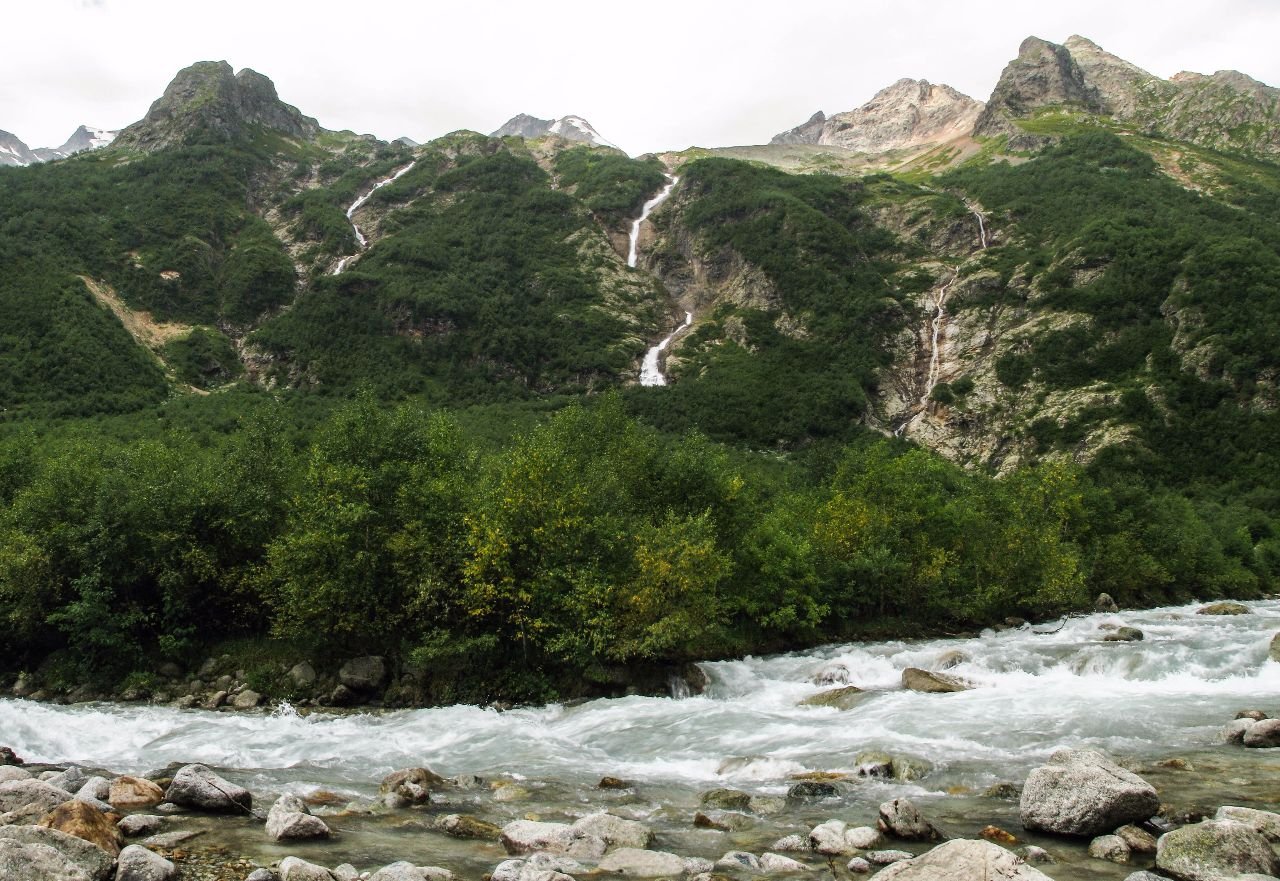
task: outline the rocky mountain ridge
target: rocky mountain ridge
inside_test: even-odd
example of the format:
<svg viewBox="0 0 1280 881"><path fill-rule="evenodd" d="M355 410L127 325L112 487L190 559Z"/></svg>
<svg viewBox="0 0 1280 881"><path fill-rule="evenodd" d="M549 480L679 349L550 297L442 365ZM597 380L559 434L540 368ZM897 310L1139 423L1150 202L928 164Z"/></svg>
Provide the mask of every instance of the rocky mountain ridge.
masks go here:
<svg viewBox="0 0 1280 881"><path fill-rule="evenodd" d="M513 136L532 140L550 136L556 136L568 141L587 143L599 146L615 147L617 146L604 139L588 121L579 116L571 115L552 120L541 119L522 113L509 120L492 133L491 137L499 138Z"/></svg>
<svg viewBox="0 0 1280 881"><path fill-rule="evenodd" d="M84 151L102 148L113 142L118 132L81 125L59 148L31 148L15 135L4 131L0 131L0 167L9 166L23 166L63 158Z"/></svg>

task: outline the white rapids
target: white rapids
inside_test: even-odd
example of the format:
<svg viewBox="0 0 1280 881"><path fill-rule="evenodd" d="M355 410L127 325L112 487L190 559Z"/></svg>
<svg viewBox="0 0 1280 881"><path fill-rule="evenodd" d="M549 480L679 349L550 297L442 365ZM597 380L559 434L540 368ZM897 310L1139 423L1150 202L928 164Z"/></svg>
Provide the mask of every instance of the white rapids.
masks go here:
<svg viewBox="0 0 1280 881"><path fill-rule="evenodd" d="M981 787L998 780L1019 780L1059 745L1090 746L1142 760L1213 747L1217 731L1242 708L1280 709L1280 663L1268 660L1268 643L1280 626L1280 601L1250 602L1254 614L1231 617L1197 616L1193 606L1070 619L1057 633L1039 633L1028 627L970 638L846 644L784 655L702 664L712 683L705 695L683 699L630 697L501 712L470 706L357 714L227 713L120 704L58 706L13 699L0 700L0 741L30 761L79 763L136 773L177 761L198 761L228 769L256 787L328 787L366 795L393 768L426 763L441 773L512 774L587 786L607 774L678 788L731 784L767 792L782 792L791 773L850 769L858 750L880 748L929 760L935 770L920 783L876 782L876 793L935 794L951 786ZM952 649L969 659L951 671L977 684L972 691L934 696L896 688L903 668L930 666ZM832 685L816 685L812 679L823 668L875 694L851 711L797 706L798 701ZM1106 643L1102 626L1124 624L1143 629L1145 641Z"/></svg>
<svg viewBox="0 0 1280 881"><path fill-rule="evenodd" d="M394 182L412 169L416 163L416 159L395 172L390 176L375 183L369 190L358 197L349 207L346 212L346 216L351 225L361 251L365 250L368 246L368 241L354 220L354 214L360 208L380 189ZM333 275L339 275L359 254L342 257L333 271Z"/></svg>

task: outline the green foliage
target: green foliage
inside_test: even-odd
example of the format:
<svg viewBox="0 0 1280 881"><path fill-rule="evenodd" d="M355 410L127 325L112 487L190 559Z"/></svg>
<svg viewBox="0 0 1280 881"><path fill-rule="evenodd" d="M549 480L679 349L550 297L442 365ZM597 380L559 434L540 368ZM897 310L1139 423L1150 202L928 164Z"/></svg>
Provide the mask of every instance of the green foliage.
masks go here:
<svg viewBox="0 0 1280 881"><path fill-rule="evenodd" d="M655 194L666 182L662 164L658 159L634 160L616 153L587 147L577 147L557 153L554 162L554 170L563 187L574 187L574 195L607 226L616 229L623 228L640 213L644 202Z"/></svg>
<svg viewBox="0 0 1280 881"><path fill-rule="evenodd" d="M244 371L230 340L215 328L197 327L186 336L167 343L163 348L162 356L181 381L197 388L207 389L222 385L236 378Z"/></svg>

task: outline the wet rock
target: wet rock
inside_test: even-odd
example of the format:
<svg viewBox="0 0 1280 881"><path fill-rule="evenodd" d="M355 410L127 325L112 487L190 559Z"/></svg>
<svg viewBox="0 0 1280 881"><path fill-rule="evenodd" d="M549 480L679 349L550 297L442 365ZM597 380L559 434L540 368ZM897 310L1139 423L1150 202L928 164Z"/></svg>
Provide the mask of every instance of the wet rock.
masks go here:
<svg viewBox="0 0 1280 881"><path fill-rule="evenodd" d="M271 807L266 822L266 830L268 837L275 841L290 840L310 840L330 837L331 831L323 820L312 815L307 805L296 795L284 794Z"/></svg>
<svg viewBox="0 0 1280 881"><path fill-rule="evenodd" d="M383 778L379 787L379 794L388 805L394 807L425 804L429 802L431 789L445 784L444 778L424 766L397 770Z"/></svg>
<svg viewBox="0 0 1280 881"><path fill-rule="evenodd" d="M597 789L620 790L631 788L632 784L620 778L609 776L604 776L597 785Z"/></svg>
<svg viewBox="0 0 1280 881"><path fill-rule="evenodd" d="M0 826L0 878L9 879L46 878L51 880L102 881L109 877L114 859L100 848L82 839L48 828L31 825Z"/></svg>
<svg viewBox="0 0 1280 881"><path fill-rule="evenodd" d="M75 765L71 765L63 771L46 776L42 774L41 779L50 785L69 792L74 793L90 779L90 775L83 769Z"/></svg>
<svg viewBox="0 0 1280 881"><path fill-rule="evenodd" d="M878 827L881 831L899 839L913 841L934 841L943 839L942 833L927 820L923 816L912 802L904 797L879 805Z"/></svg>
<svg viewBox="0 0 1280 881"><path fill-rule="evenodd" d="M176 877L176 867L172 862L145 848L137 845L129 845L120 852L117 865L116 881L169 881Z"/></svg>
<svg viewBox="0 0 1280 881"><path fill-rule="evenodd" d="M873 865L885 866L912 859L913 855L909 852L898 850L878 850L868 852L864 854L864 858Z"/></svg>
<svg viewBox="0 0 1280 881"><path fill-rule="evenodd" d="M440 817L434 824L437 829L456 838L497 841L501 833L501 828L496 825L469 815L450 814Z"/></svg>
<svg viewBox="0 0 1280 881"><path fill-rule="evenodd" d="M731 851L726 853L715 863L715 867L730 870L746 870L752 872L761 872L760 860L753 853L742 851Z"/></svg>
<svg viewBox="0 0 1280 881"><path fill-rule="evenodd" d="M619 848L606 855L598 864L598 869L602 872L641 877L681 876L686 872L686 859L673 853L629 848Z"/></svg>
<svg viewBox="0 0 1280 881"><path fill-rule="evenodd" d="M877 881L893 879L900 881L988 881L997 877L1003 881L1050 881L1046 875L1026 864L1011 852L988 841L959 839L944 843L919 856L893 864L876 875Z"/></svg>
<svg viewBox="0 0 1280 881"><path fill-rule="evenodd" d="M577 834L596 837L604 840L607 845L615 847L647 848L654 839L654 832L643 823L618 817L606 812L602 812L583 817L574 822L570 828Z"/></svg>
<svg viewBox="0 0 1280 881"><path fill-rule="evenodd" d="M1157 839L1150 833L1134 825L1126 825L1115 830L1115 835L1122 839L1132 853L1142 855L1150 855L1156 853Z"/></svg>
<svg viewBox="0 0 1280 881"><path fill-rule="evenodd" d="M1230 744L1243 744L1244 738L1248 731L1258 723L1255 719L1248 717L1236 719L1228 723L1219 733L1218 737L1220 741Z"/></svg>
<svg viewBox="0 0 1280 881"><path fill-rule="evenodd" d="M1264 712L1256 709L1248 709L1237 712L1235 719L1250 719L1254 721L1261 721L1270 717Z"/></svg>
<svg viewBox="0 0 1280 881"><path fill-rule="evenodd" d="M1273 875L1280 873L1280 861L1264 836L1249 826L1236 822L1211 820L1173 830L1160 837L1157 848L1156 868L1182 881L1219 881L1222 877L1250 873Z"/></svg>
<svg viewBox="0 0 1280 881"><path fill-rule="evenodd" d="M909 690L925 693L950 693L963 691L971 689L972 685L957 677L942 673L933 672L917 668L905 668L901 677L902 687Z"/></svg>
<svg viewBox="0 0 1280 881"><path fill-rule="evenodd" d="M1117 835L1105 835L1094 838L1090 843L1088 849L1089 856L1096 859L1101 859L1116 863L1127 864L1130 860L1131 849L1124 839Z"/></svg>
<svg viewBox="0 0 1280 881"><path fill-rule="evenodd" d="M165 822L165 818L157 815L139 814L132 814L121 819L117 824L117 828L125 837L135 837L154 834L160 830Z"/></svg>
<svg viewBox="0 0 1280 881"><path fill-rule="evenodd" d="M279 873L281 881L337 881L336 876L327 868L308 862L296 857L291 856L283 859L279 865Z"/></svg>
<svg viewBox="0 0 1280 881"><path fill-rule="evenodd" d="M407 861L399 861L386 866L376 871L370 876L369 881L451 881L454 876L452 872L438 867L419 867Z"/></svg>
<svg viewBox="0 0 1280 881"><path fill-rule="evenodd" d="M105 799L116 810L136 810L155 806L164 800L164 790L153 781L138 777L128 776L121 776L110 782Z"/></svg>
<svg viewBox="0 0 1280 881"><path fill-rule="evenodd" d="M781 852L807 852L813 849L809 839L807 837L796 834L792 834L784 837L773 843L771 850Z"/></svg>
<svg viewBox="0 0 1280 881"><path fill-rule="evenodd" d="M999 844L1007 846L1011 846L1017 843L1017 838L1011 833L999 827L992 825L988 825L981 830L979 834L980 838Z"/></svg>
<svg viewBox="0 0 1280 881"><path fill-rule="evenodd" d="M712 829L720 831L737 831L753 825L756 821L749 815L737 812L714 809L696 812L693 819L693 825L698 828Z"/></svg>
<svg viewBox="0 0 1280 881"><path fill-rule="evenodd" d="M1269 748L1280 747L1280 719L1268 719L1257 722L1244 732L1242 741L1245 747L1252 748Z"/></svg>
<svg viewBox="0 0 1280 881"><path fill-rule="evenodd" d="M152 835L142 840L141 844L147 847L163 849L172 849L204 834L202 830L178 830L170 832Z"/></svg>
<svg viewBox="0 0 1280 881"><path fill-rule="evenodd" d="M1018 799L1021 794L1021 787L1016 784L1009 782L1001 782L988 787L982 793L984 797L1008 800Z"/></svg>
<svg viewBox="0 0 1280 881"><path fill-rule="evenodd" d="M1174 757L1162 760L1155 763L1158 767L1171 770L1184 771L1195 771L1194 765L1189 760L1179 757Z"/></svg>
<svg viewBox="0 0 1280 881"><path fill-rule="evenodd" d="M1216 602L1197 609L1196 614L1203 615L1226 616L1231 616L1249 614L1253 613L1249 607L1237 602Z"/></svg>
<svg viewBox="0 0 1280 881"><path fill-rule="evenodd" d="M703 793L700 797L700 804L706 807L724 810L745 810L749 808L752 796L748 793L742 791L730 789L715 789Z"/></svg>
<svg viewBox="0 0 1280 881"><path fill-rule="evenodd" d="M871 695L856 686L844 686L815 694L800 701L797 706L829 707L841 710L851 710Z"/></svg>
<svg viewBox="0 0 1280 881"><path fill-rule="evenodd" d="M819 669L814 675L812 681L818 685L847 685L852 677L851 671L843 661L830 662Z"/></svg>
<svg viewBox="0 0 1280 881"><path fill-rule="evenodd" d="M834 783L822 781L803 781L790 787L787 792L786 796L789 801L798 802L813 802L837 796L841 793L841 788Z"/></svg>
<svg viewBox="0 0 1280 881"><path fill-rule="evenodd" d="M203 708L211 710L216 709L225 704L229 695L228 691L224 689L216 690L204 703Z"/></svg>
<svg viewBox="0 0 1280 881"><path fill-rule="evenodd" d="M886 752L875 750L865 750L855 755L854 766L858 776L893 778L893 757Z"/></svg>
<svg viewBox="0 0 1280 881"><path fill-rule="evenodd" d="M786 799L781 797L762 795L751 796L748 806L748 810L755 815L765 817L783 813L788 806Z"/></svg>
<svg viewBox="0 0 1280 881"><path fill-rule="evenodd" d="M856 875L870 874L873 870L873 866L864 857L854 857L848 863L846 867L849 872Z"/></svg>
<svg viewBox="0 0 1280 881"><path fill-rule="evenodd" d="M852 852L855 848L846 841L845 836L848 826L842 821L833 819L814 827L810 832L808 837L810 848L823 855L828 856L840 855Z"/></svg>
<svg viewBox="0 0 1280 881"><path fill-rule="evenodd" d="M13 825L35 822L58 806L74 798L71 793L39 780L28 779L24 780L13 780L0 783L0 814L6 815L4 822Z"/></svg>
<svg viewBox="0 0 1280 881"><path fill-rule="evenodd" d="M1093 837L1129 823L1146 820L1159 811L1159 800L1154 788L1139 776L1116 765L1109 757L1099 751L1063 749L1054 753L1047 764L1033 770L1024 787L1020 801L1020 819L1026 829L1060 834Z"/></svg>
<svg viewBox="0 0 1280 881"><path fill-rule="evenodd" d="M1017 853L1026 863L1033 864L1052 864L1056 861L1049 852L1043 848L1032 845L1028 845L1019 849Z"/></svg>
<svg viewBox="0 0 1280 881"><path fill-rule="evenodd" d="M250 873L245 879L245 881L279 881L277 874L269 869L263 868L259 868ZM342 881L356 881L359 876L357 872L353 878L346 878L338 874L336 869L334 874ZM338 869L342 869L341 865Z"/></svg>
<svg viewBox="0 0 1280 881"><path fill-rule="evenodd" d="M110 788L110 783L105 777L95 776L88 777L74 794L74 798L102 802L107 802Z"/></svg>
<svg viewBox="0 0 1280 881"><path fill-rule="evenodd" d="M1269 658L1274 661L1280 662L1280 632L1277 632L1272 639L1269 648Z"/></svg>
<svg viewBox="0 0 1280 881"><path fill-rule="evenodd" d="M165 800L180 806L212 813L230 813L251 812L252 795L245 789L227 781L202 764L191 764L178 769L165 793Z"/></svg>
<svg viewBox="0 0 1280 881"><path fill-rule="evenodd" d="M461 790L473 790L483 788L486 784L485 780L479 776L474 774L466 773L447 778L446 783L453 788Z"/></svg>
<svg viewBox="0 0 1280 881"><path fill-rule="evenodd" d="M261 704L263 700L263 696L259 693L250 689L244 689L231 700L231 705L237 709L250 709L255 708Z"/></svg>
<svg viewBox="0 0 1280 881"><path fill-rule="evenodd" d="M94 844L114 858L120 851L120 834L116 829L114 822L97 809L82 801L72 800L60 805L40 819L38 825L68 834Z"/></svg>
<svg viewBox="0 0 1280 881"><path fill-rule="evenodd" d="M931 665L931 669L935 671L945 671L971 661L970 656L962 651L953 649L945 652L938 656Z"/></svg>
<svg viewBox="0 0 1280 881"><path fill-rule="evenodd" d="M766 873L786 873L810 871L810 867L800 861L776 853L766 852L760 856L759 861L760 870Z"/></svg>
<svg viewBox="0 0 1280 881"><path fill-rule="evenodd" d="M386 682L387 672L384 658L377 656L365 656L352 659L340 668L338 675L341 684L358 693L370 693L378 690Z"/></svg>
<svg viewBox="0 0 1280 881"><path fill-rule="evenodd" d="M1243 807L1229 806L1223 806L1218 809L1214 819L1221 821L1229 820L1241 823L1252 828L1273 843L1280 843L1280 813L1276 813Z"/></svg>
<svg viewBox="0 0 1280 881"><path fill-rule="evenodd" d="M492 881L557 881L574 881L569 873L584 873L586 868L576 861L568 857L542 853L531 855L528 859L508 860L498 865L492 873Z"/></svg>
<svg viewBox="0 0 1280 881"><path fill-rule="evenodd" d="M852 848L862 850L873 848L882 843L883 837L879 829L869 826L859 826L846 829L844 837L847 844Z"/></svg>
<svg viewBox="0 0 1280 881"><path fill-rule="evenodd" d="M6 782L12 780L28 780L33 778L30 772L20 767L8 765L0 765L0 783Z"/></svg>
<svg viewBox="0 0 1280 881"><path fill-rule="evenodd" d="M1104 592L1099 594L1094 603L1094 611L1100 613L1114 613L1119 612L1119 606L1110 594Z"/></svg>
<svg viewBox="0 0 1280 881"><path fill-rule="evenodd" d="M1141 870L1127 875L1124 881L1168 881L1167 877L1145 870Z"/></svg>
<svg viewBox="0 0 1280 881"><path fill-rule="evenodd" d="M581 859L596 859L605 853L607 846L603 838L573 829L569 824L516 820L503 827L498 839L509 854L518 855L541 851L566 854Z"/></svg>
<svg viewBox="0 0 1280 881"><path fill-rule="evenodd" d="M1126 642L1141 641L1145 638L1143 632L1137 628L1126 626L1122 626L1104 637L1102 641L1113 642Z"/></svg>

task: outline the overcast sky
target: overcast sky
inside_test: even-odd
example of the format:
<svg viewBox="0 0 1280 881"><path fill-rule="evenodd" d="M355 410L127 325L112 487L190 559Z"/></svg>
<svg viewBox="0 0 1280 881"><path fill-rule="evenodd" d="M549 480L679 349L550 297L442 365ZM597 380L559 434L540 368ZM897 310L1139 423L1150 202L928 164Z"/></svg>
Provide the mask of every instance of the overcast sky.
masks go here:
<svg viewBox="0 0 1280 881"><path fill-rule="evenodd" d="M703 0L584 0L415 2L391 0L0 0L0 126L35 146L58 146L81 123L116 129L140 118L177 70L197 60L228 60L237 70L248 66L274 79L281 97L327 127L423 141L463 127L488 132L519 111L546 118L577 113L631 154L664 149L761 143L820 109L831 113L855 108L882 87L902 77L930 79L984 100L1024 36L1032 34L1057 42L1076 32L1162 77L1184 70L1238 69L1271 84L1280 84L1280 3L1275 0L1027 2L1023 0L892 0L820 0L707 2Z"/></svg>

